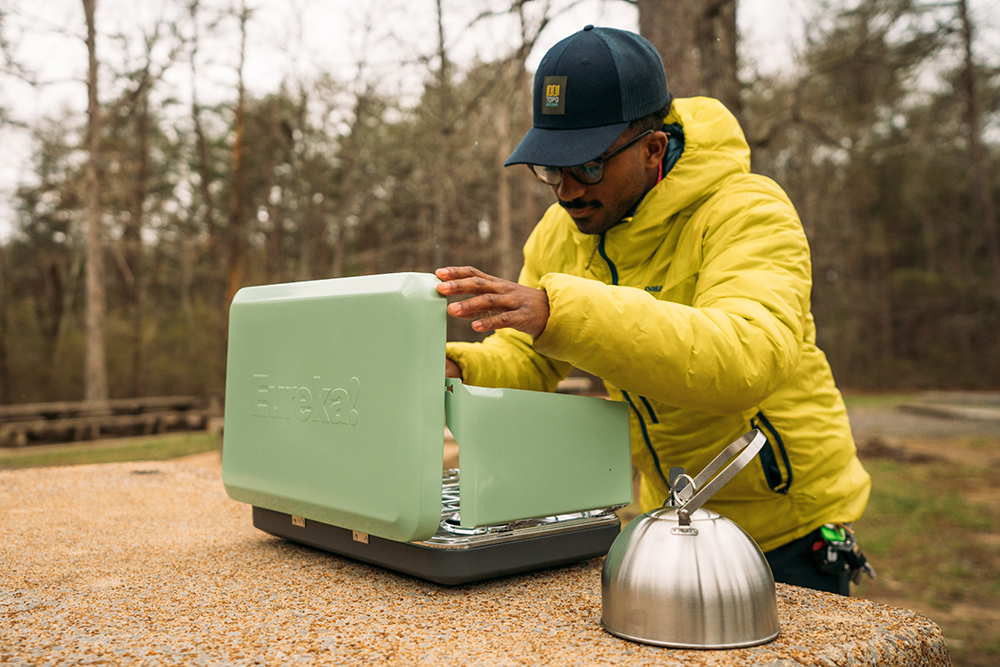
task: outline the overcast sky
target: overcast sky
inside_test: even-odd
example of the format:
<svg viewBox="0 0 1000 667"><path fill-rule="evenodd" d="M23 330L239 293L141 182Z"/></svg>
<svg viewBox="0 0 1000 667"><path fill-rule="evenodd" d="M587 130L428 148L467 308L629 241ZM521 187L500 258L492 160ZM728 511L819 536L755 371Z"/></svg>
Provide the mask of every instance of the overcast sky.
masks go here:
<svg viewBox="0 0 1000 667"><path fill-rule="evenodd" d="M435 0L247 0L254 11L247 54L246 81L253 94L274 91L286 76L307 78L322 69L347 82L355 78L358 60L366 61L369 73L391 92L416 93L428 65L418 63L419 57L433 55L437 38ZM15 119L28 122L67 107L82 113L86 108L86 49L82 40L85 30L81 0L7 0L15 11L7 17L7 38L17 38L15 57L46 85L33 88L8 78L1 79L0 104L8 108ZM790 67L812 0L738 0L738 18L742 41L742 55L767 72ZM447 19L446 36L451 56L460 66L476 59L490 60L508 52L517 38L517 25L511 20L490 20L467 27L480 8L509 6L509 0L443 0ZM234 68L237 44L235 19L225 17L213 30L203 30L198 93L203 103L234 98ZM589 23L637 31L636 8L620 0L583 0L548 25L527 64L532 71L549 46ZM118 33L135 35L161 21L180 20L186 2L175 0L98 0L98 32L106 36ZM9 235L12 225L11 192L24 177L31 146L26 133L0 129L4 158L0 163L0 239ZM1000 27L999 0L972 0L972 4L987 32ZM184 61L170 71L164 88L184 99L191 90ZM126 51L120 43L106 38L98 43L100 57L122 63ZM204 24L240 0L202 0ZM572 0L549 0L555 9L572 5ZM112 91L102 90L105 100Z"/></svg>

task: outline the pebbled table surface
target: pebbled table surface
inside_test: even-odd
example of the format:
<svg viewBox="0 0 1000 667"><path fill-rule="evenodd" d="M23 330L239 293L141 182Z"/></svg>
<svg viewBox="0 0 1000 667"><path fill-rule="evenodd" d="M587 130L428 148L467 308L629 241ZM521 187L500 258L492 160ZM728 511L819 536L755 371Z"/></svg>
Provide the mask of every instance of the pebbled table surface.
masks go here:
<svg viewBox="0 0 1000 667"><path fill-rule="evenodd" d="M600 559L561 568L453 588L440 586L275 539L252 528L250 507L227 498L218 472L179 462L143 462L0 472L0 665L146 664L150 665L415 664L492 665L718 665L778 667L852 665L943 666L951 663L942 633L934 623L916 612L779 584L777 590L782 634L773 642L758 647L720 651L672 650L628 642L601 630Z"/></svg>

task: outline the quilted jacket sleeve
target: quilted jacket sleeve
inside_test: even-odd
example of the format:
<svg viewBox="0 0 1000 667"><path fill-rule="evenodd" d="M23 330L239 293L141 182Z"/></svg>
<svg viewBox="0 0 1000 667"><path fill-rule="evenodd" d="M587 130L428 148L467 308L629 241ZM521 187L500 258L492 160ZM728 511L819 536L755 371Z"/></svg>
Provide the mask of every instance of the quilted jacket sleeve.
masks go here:
<svg viewBox="0 0 1000 667"><path fill-rule="evenodd" d="M811 271L807 240L794 210L785 198L729 189L727 196L710 199L688 223L696 237L686 250L701 254L692 304L688 305L660 300L640 289L615 286L560 273L544 274L539 283L549 296L550 318L545 330L534 342L536 350L552 358L564 361L605 379L612 385L674 406L718 413L734 413L754 407L776 390L794 371L801 353L809 309Z"/></svg>

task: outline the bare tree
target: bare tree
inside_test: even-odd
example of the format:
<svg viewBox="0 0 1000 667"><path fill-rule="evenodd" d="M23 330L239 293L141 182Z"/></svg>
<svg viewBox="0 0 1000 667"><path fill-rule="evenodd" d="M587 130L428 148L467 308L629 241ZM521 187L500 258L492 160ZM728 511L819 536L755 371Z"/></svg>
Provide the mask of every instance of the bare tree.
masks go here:
<svg viewBox="0 0 1000 667"><path fill-rule="evenodd" d="M957 7L961 28L963 62L962 71L962 89L965 99L965 122L972 172L973 199L975 202L992 277L993 288L998 301L1000 301L1000 240L998 236L997 215L987 163L987 158L980 134L981 116L975 69L972 52L973 36L973 26L970 19L967 0L958 0Z"/></svg>
<svg viewBox="0 0 1000 667"><path fill-rule="evenodd" d="M501 101L496 107L498 184L497 191L497 229L495 249L497 275L516 281L520 267L520 249L515 238L516 218L529 220L532 225L539 217L532 198L520 198L521 210L519 216L514 203L515 183L519 176L523 178L526 172L502 167L503 163L513 150L522 133L517 119L524 114L511 113L531 108L531 89L526 68L526 62L540 35L554 17L574 7L578 2L571 2L555 13L549 2L540 3L540 12L533 21L526 10L532 0L512 0L509 6L498 12L486 11L475 17L472 24L504 14L513 14L517 16L519 28L519 42L510 55L498 65L498 79L495 83Z"/></svg>
<svg viewBox="0 0 1000 667"><path fill-rule="evenodd" d="M87 198L86 286L87 302L85 378L84 394L86 400L104 400L108 398L108 389L104 334L105 314L103 238L101 200L101 181L99 171L101 144L101 126L102 114L98 98L98 73L99 63L96 51L96 29L95 24L96 0L83 0L87 31L86 41L88 53L88 125Z"/></svg>
<svg viewBox="0 0 1000 667"><path fill-rule="evenodd" d="M248 235L248 224L245 213L244 170L244 155L245 111L246 101L244 77L244 69L246 52L247 26L251 13L244 0L238 15L240 30L240 43L238 73L238 86L234 122L235 134L232 149L231 183L229 221L229 246L227 288L224 313L228 313L229 307L237 291L242 287L246 270L249 240Z"/></svg>
<svg viewBox="0 0 1000 667"><path fill-rule="evenodd" d="M704 95L718 99L740 119L742 115L741 87L738 77L736 0L625 0L638 6L640 33L652 42L663 58L669 91L676 97Z"/></svg>
<svg viewBox="0 0 1000 667"><path fill-rule="evenodd" d="M10 401L10 377L8 357L8 344L9 320L8 311L10 300L7 271L7 264L5 258L6 250L0 243L0 404ZM23 70L14 60L12 55L13 47L7 38L5 30L9 13L6 7L0 5L0 73L19 73ZM10 122L5 106L0 107L0 127ZM4 103L0 100L0 106Z"/></svg>
<svg viewBox="0 0 1000 667"><path fill-rule="evenodd" d="M447 201L447 185L444 181L451 151L451 127L449 117L452 110L451 87L451 66L446 49L444 29L444 19L442 0L437 0L438 52L439 66L437 72L437 93L439 97L439 128L437 158L438 162L437 177L433 179L433 196L435 216L431 231L430 243L431 247L430 257L432 266L439 267L443 264L444 254L444 242L449 224L449 209Z"/></svg>
<svg viewBox="0 0 1000 667"><path fill-rule="evenodd" d="M189 14L192 26L190 58L191 86L191 111L196 147L197 169L199 177L198 190L201 196L205 232L207 236L208 265L210 288L213 303L218 305L222 295L220 266L222 257L220 233L211 188L213 179L210 164L208 143L202 119L202 108L199 101L197 84L199 75L197 67L200 44L199 14L200 8L199 0L192 0L189 6Z"/></svg>
<svg viewBox="0 0 1000 667"><path fill-rule="evenodd" d="M8 341L9 323L8 308L10 301L10 293L6 257L6 248L0 244L0 404L10 402L11 388L8 354Z"/></svg>
<svg viewBox="0 0 1000 667"><path fill-rule="evenodd" d="M526 61L541 31L547 26L550 19L546 10L536 25L532 26L525 13L525 2L515 2L511 9L518 15L520 30L520 43L506 62L502 70L504 77L502 90L510 90L510 103L501 104L498 116L499 147L498 162L500 169L498 192L497 249L498 261L498 275L509 280L516 280L520 268L519 249L515 248L513 228L514 218L512 202L513 182L517 174L510 169L502 167L503 163L515 147L518 136L513 127L511 110L521 108L523 104L530 108L530 90L527 79Z"/></svg>
<svg viewBox="0 0 1000 667"><path fill-rule="evenodd" d="M162 34L165 24L159 21L151 31L142 35L143 55L140 63L127 71L128 88L106 113L108 134L122 133L120 164L125 168L117 182L124 208L120 249L117 253L123 300L130 321L131 337L131 373L128 384L130 396L141 396L144 284L144 263L143 230L147 223L146 205L154 179L152 159L151 133L156 130L150 107L150 96L155 86L174 63L180 51L179 42L175 42L165 61L157 66L153 52L163 41ZM110 183L108 189L113 191L116 183Z"/></svg>

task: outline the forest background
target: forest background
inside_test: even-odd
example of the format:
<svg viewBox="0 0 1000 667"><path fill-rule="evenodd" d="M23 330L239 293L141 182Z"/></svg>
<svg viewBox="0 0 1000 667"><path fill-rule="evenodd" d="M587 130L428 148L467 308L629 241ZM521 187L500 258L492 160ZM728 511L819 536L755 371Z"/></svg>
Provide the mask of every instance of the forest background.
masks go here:
<svg viewBox="0 0 1000 667"><path fill-rule="evenodd" d="M100 32L103 0L83 0L80 26L52 37L84 44L86 113L60 105L27 120L14 114L13 85L0 89L0 127L31 132L30 169L8 195L14 230L0 238L0 403L222 393L224 386L227 309L237 289L246 285L398 271L429 271L448 264L469 264L514 280L520 267L522 243L553 198L527 169L502 169L501 164L530 125L531 61L560 16L580 6L579 0L435 0L426 52L395 48L394 35L423 23L404 19L386 29L386 2L357 3L350 34L358 47L352 68L293 67L270 92L247 87L247 61L260 46L253 36L269 30L262 12L246 1L162 0L153 20L118 31ZM752 150L754 171L775 178L797 206L813 251L813 306L819 346L827 353L840 385L851 390L1000 387L1000 238L995 204L1000 186L1000 49L983 47L982 34L996 28L995 4L902 0L814 0L792 63L779 71L760 71L739 38L737 0L606 0L635 12L638 28L664 56L669 86L675 97L706 95L721 99L740 120ZM28 2L0 0L0 79L39 90L49 84L21 60ZM456 34L473 30L506 31L510 48L466 61L455 57ZM206 82L206 72L219 70L219 41L228 44L230 76ZM451 321L450 339L477 339L466 323ZM287 12L304 26L306 3L289 0ZM418 85L401 88L387 72L404 69ZM297 50L294 30L285 43L290 54Z"/></svg>

